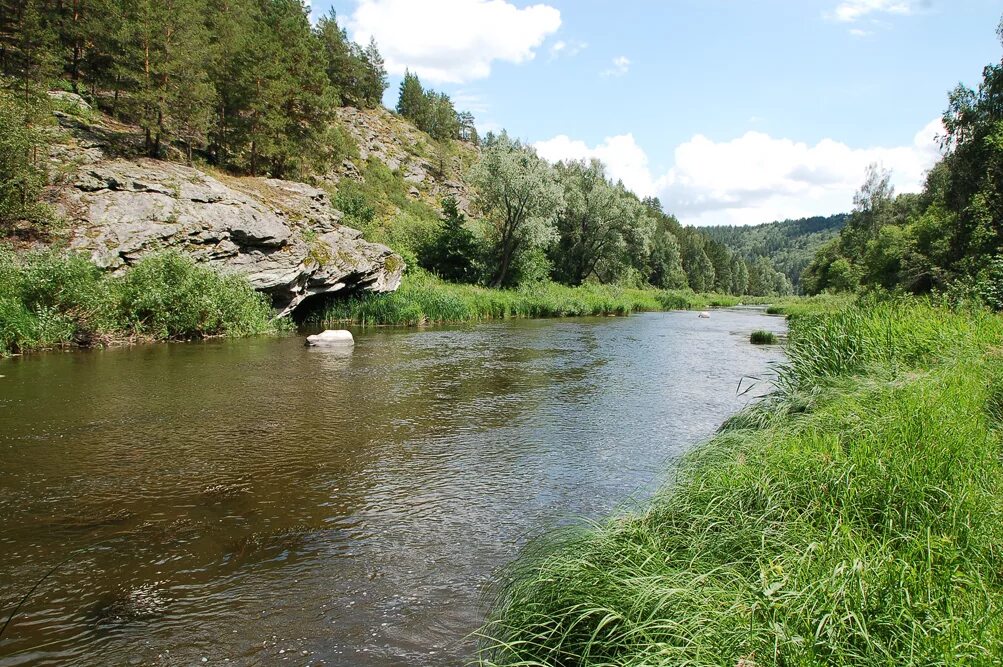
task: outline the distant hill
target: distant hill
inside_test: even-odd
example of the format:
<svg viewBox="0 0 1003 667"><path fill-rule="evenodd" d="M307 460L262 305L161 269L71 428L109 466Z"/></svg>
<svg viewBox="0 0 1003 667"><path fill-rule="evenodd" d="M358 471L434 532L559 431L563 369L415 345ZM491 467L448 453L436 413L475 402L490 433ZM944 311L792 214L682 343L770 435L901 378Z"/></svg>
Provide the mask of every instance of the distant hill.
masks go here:
<svg viewBox="0 0 1003 667"><path fill-rule="evenodd" d="M723 226L701 227L700 231L739 255L751 260L762 255L770 260L777 269L787 275L794 287L798 290L801 272L811 261L820 246L837 236L848 218L848 214L831 215L773 222L750 226Z"/></svg>

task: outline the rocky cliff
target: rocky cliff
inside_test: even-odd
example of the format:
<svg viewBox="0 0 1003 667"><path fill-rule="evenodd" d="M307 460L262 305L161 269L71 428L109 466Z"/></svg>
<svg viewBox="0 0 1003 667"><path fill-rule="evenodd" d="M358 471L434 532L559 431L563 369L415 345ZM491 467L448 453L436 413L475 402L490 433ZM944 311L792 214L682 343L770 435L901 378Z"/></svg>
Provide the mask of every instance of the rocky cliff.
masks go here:
<svg viewBox="0 0 1003 667"><path fill-rule="evenodd" d="M409 185L411 198L423 200L438 209L442 199L449 196L457 200L459 210L469 214L472 193L464 180L464 173L477 157L477 149L470 144L457 141L450 142L447 147L437 143L406 120L382 108L362 110L344 106L337 110L337 119L358 145L360 163L376 158L394 172L399 172ZM359 180L361 176L359 166L351 160L346 160L331 174L334 181L345 177Z"/></svg>
<svg viewBox="0 0 1003 667"><path fill-rule="evenodd" d="M363 240L359 231L340 225L341 213L334 209L325 191L302 183L262 178L239 178L209 172L173 162L135 157L129 143L135 141L135 131L87 109L82 100L62 97L64 111L56 114L63 131L51 154L55 184L49 189L48 198L68 224L69 245L90 254L96 263L113 271L134 263L147 254L167 249L183 252L224 272L245 275L254 287L270 295L276 307L285 315L311 295L362 290L381 292L396 290L404 267L401 258L384 246Z"/></svg>

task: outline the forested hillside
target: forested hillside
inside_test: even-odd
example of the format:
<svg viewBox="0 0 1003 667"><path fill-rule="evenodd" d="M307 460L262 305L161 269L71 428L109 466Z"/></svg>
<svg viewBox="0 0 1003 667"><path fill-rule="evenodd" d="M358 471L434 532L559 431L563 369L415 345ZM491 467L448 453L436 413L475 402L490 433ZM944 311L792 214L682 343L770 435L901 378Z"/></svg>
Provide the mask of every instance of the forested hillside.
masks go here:
<svg viewBox="0 0 1003 667"><path fill-rule="evenodd" d="M812 260L820 247L837 235L849 216L845 213L828 216L817 216L792 220L787 220L748 226L714 226L702 228L703 232L715 241L724 244L728 249L749 261L764 257L778 270L787 276L795 290L799 291L801 273Z"/></svg>
<svg viewBox="0 0 1003 667"><path fill-rule="evenodd" d="M168 0L159 4L137 0L0 0L0 63L4 76L0 90L0 122L3 146L0 228L5 235L53 241L60 222L45 202L76 167L67 162L51 115L62 114L60 124L88 123L86 118L68 118L65 99L51 90L78 95L117 128L118 145L101 148L125 159L151 158L177 161L229 175L299 179L327 189L344 222L401 254L412 272L422 269L452 281L508 288L540 280L575 285L594 283L759 296L791 292L790 280L765 258L732 251L700 230L685 228L655 199L642 200L609 178L599 162L546 163L530 146L503 133L478 136L472 114L457 111L448 95L425 87L410 71L401 83L395 115L380 106L388 80L377 43L353 44L333 13L311 25L308 7L300 0ZM83 107L73 102L72 116Z"/></svg>

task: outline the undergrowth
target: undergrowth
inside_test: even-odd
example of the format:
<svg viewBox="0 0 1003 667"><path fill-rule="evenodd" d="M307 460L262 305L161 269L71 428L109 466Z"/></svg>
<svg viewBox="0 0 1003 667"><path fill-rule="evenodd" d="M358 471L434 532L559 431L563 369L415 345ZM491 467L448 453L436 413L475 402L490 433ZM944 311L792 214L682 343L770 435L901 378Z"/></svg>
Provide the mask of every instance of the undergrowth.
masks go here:
<svg viewBox="0 0 1003 667"><path fill-rule="evenodd" d="M118 277L103 271L83 256L55 251L19 253L0 248L0 356L51 347L75 345L99 345L127 339L176 340L225 335L240 336L270 332L276 328L268 300L252 289L245 279L234 276L224 276L181 255L166 253L147 257Z"/></svg>

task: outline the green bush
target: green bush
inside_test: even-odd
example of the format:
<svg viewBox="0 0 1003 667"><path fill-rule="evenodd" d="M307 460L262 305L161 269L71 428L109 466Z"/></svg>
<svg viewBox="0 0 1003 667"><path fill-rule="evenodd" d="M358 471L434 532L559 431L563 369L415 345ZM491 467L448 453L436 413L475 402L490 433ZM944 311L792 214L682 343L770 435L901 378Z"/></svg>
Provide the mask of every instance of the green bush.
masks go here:
<svg viewBox="0 0 1003 667"><path fill-rule="evenodd" d="M198 265L189 258L173 253L149 256L128 271L120 284L120 312L126 325L138 334L151 336L158 339L180 339L222 335L242 336L263 333L270 330L271 309L264 296L254 291L244 278L233 276L223 276L208 267Z"/></svg>
<svg viewBox="0 0 1003 667"><path fill-rule="evenodd" d="M274 331L271 308L264 297L254 291L243 278L222 276L184 256L168 253L147 257L119 278L106 273L82 256L49 251L20 254L0 248L0 355L62 345L93 345L136 336L158 339L187 339L219 335L242 336Z"/></svg>

